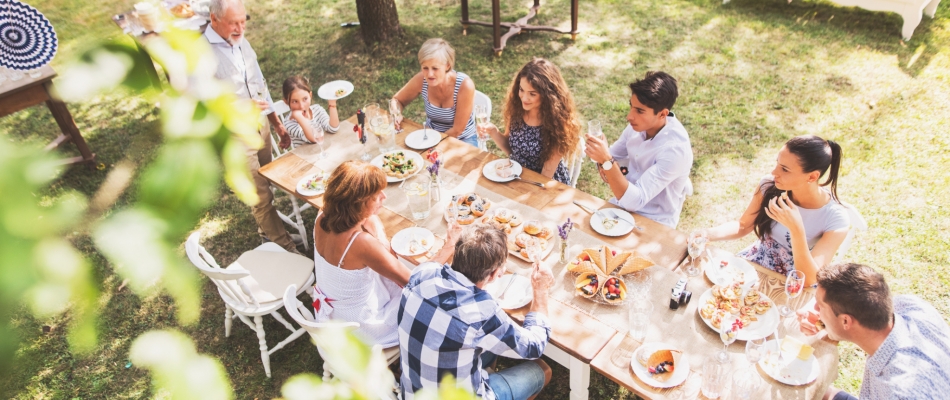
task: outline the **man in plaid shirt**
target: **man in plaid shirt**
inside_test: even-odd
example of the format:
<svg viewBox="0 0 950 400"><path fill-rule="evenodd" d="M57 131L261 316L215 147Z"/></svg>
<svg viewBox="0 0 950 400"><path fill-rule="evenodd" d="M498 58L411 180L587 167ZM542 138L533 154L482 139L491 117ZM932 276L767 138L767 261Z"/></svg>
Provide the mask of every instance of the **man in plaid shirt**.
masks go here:
<svg viewBox="0 0 950 400"><path fill-rule="evenodd" d="M412 399L415 392L424 388L435 389L445 375L455 376L458 386L472 391L483 399L527 399L536 395L550 379L551 369L540 359L549 338L551 328L546 318L548 291L555 281L550 270L535 263L531 279L534 298L522 327L511 320L490 294L482 289L487 284L501 277L506 271L507 250L505 233L486 225L474 225L463 233L456 244L453 266L425 263L415 269L402 293L399 314L399 336L402 373L400 379L403 400ZM483 367L499 356L532 360L490 375Z"/></svg>

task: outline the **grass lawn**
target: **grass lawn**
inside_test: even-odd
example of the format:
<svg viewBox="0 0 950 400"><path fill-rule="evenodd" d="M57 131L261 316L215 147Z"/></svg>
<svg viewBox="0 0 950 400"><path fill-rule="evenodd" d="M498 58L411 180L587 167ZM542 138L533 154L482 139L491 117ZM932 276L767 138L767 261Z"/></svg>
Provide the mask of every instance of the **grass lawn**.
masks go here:
<svg viewBox="0 0 950 400"><path fill-rule="evenodd" d="M871 228L857 237L846 259L874 266L886 275L895 293L914 293L931 302L946 318L950 316L950 209L944 204L950 180L950 10L943 4L933 20L925 17L909 42L900 41L900 16L841 7L822 1L736 0L725 6L710 0L604 0L580 3L580 35L573 43L567 34L525 33L511 39L501 58L492 57L490 28L472 27L467 37L461 34L458 2L446 0L396 0L405 36L386 45L365 48L356 29L339 28L342 22L357 20L353 0L246 0L251 19L247 32L275 96L283 79L295 73L308 76L316 86L325 81L345 78L356 85L356 93L340 102L341 115L349 116L363 103L388 99L419 69L415 54L425 38L444 37L457 48L457 70L467 73L495 105L493 120L499 124L503 99L513 74L533 56L548 58L560 66L573 91L583 119L602 119L609 139L616 139L623 127L629 93L626 85L649 70L662 69L679 79L680 97L674 110L692 136L695 159L692 177L696 191L687 201L679 229L686 231L723 222L741 215L760 177L772 169L778 148L790 137L811 132L840 142L845 154L839 194L861 211ZM180 328L174 320L174 303L161 293L140 299L125 288L101 255L94 251L86 230L78 230L69 237L94 263L102 283L100 348L88 356L69 353L63 330L69 316L37 321L23 309L14 320L22 339L14 373L0 378L0 398L153 398L146 372L126 366L130 341L148 329L179 328L192 337L200 351L222 359L239 399L279 397L279 387L294 373L320 371L322 363L308 340L298 340L271 356L273 379L265 378L255 336L238 323L229 339L223 336L223 305L211 283L205 282L200 323ZM73 189L91 196L117 161L148 162L161 139L154 103L118 92L69 107L101 164L101 170L70 169L36 198L45 202ZM50 17L63 46L53 65L59 68L94 39L121 36L109 17L132 7L132 0L34 0L30 3ZM259 243L250 211L223 187L219 199L197 226L209 251L225 265ZM59 130L45 107L34 108L0 119L2 140L39 143L55 137ZM838 386L856 394L862 377L865 354L851 344L842 344ZM569 0L548 0L533 23L569 27ZM595 372L591 379L591 398L633 398L631 394ZM577 187L604 198L609 192L588 162ZM567 370L556 367L554 383L542 393L542 398L568 399ZM530 1L502 1L504 21L523 16ZM490 19L489 1L473 2L471 18ZM267 329L271 343L286 330L270 319ZM719 245L735 252L753 240L749 238ZM419 120L423 113L418 101L407 109L407 117ZM132 190L118 201L118 208L135 198ZM54 328L44 335L43 325Z"/></svg>

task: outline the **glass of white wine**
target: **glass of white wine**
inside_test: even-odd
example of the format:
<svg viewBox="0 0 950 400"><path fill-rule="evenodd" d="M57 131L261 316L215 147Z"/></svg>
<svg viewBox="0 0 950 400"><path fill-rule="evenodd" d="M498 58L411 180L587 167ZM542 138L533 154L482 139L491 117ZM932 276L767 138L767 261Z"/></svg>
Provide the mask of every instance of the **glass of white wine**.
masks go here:
<svg viewBox="0 0 950 400"><path fill-rule="evenodd" d="M705 251L705 247L708 240L705 231L701 230L698 230L691 233L688 238L688 246L687 250L690 257L690 262L686 270L686 274L691 277L697 276L701 273L701 269L697 265L697 261L700 256Z"/></svg>
<svg viewBox="0 0 950 400"><path fill-rule="evenodd" d="M483 151L487 151L487 141L491 138L484 126L490 123L490 116L487 108L483 105L475 105L475 113L477 125L477 137L479 150Z"/></svg>

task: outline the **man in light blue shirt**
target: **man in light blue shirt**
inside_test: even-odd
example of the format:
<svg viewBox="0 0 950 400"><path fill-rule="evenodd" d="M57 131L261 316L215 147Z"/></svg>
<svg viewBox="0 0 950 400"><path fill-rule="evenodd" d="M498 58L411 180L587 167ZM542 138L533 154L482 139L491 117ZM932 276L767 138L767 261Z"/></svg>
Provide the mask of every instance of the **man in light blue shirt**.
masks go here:
<svg viewBox="0 0 950 400"><path fill-rule="evenodd" d="M693 158L689 137L685 129L671 111L678 95L676 80L666 73L650 71L644 79L631 83L630 111L626 118L629 124L615 143L608 148L605 138L587 135L586 155L599 165L601 177L609 186L615 197L610 202L672 228L676 228L686 196L693 192L689 176Z"/></svg>
<svg viewBox="0 0 950 400"><path fill-rule="evenodd" d="M932 306L916 296L903 295L892 298L883 276L867 266L859 264L839 264L826 267L818 271L815 311L805 310L799 312L802 333L813 335L821 331L815 326L823 324L829 339L837 341L843 340L853 342L868 354L859 399L929 399L950 398L950 329L941 314ZM825 394L825 399L854 400L854 396L830 387Z"/></svg>

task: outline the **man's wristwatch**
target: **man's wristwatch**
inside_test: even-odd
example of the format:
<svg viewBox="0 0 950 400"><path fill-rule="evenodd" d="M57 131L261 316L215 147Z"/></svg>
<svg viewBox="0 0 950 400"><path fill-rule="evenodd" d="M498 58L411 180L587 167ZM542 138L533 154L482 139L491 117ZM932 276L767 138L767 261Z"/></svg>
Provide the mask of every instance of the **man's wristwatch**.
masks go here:
<svg viewBox="0 0 950 400"><path fill-rule="evenodd" d="M600 164L599 163L599 167L606 171L608 171L612 169L616 161L612 158Z"/></svg>

